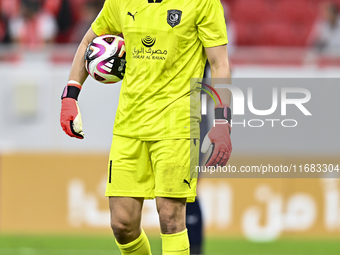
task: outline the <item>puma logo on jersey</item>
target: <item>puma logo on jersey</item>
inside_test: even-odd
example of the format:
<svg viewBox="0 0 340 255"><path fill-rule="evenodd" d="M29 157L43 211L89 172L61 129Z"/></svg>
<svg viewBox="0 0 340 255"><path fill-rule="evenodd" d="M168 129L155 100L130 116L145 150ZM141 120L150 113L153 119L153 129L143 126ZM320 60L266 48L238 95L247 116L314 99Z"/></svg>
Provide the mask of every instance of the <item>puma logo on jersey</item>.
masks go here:
<svg viewBox="0 0 340 255"><path fill-rule="evenodd" d="M132 20L135 21L135 16L137 12L133 15L132 16L131 12L129 12L126 14L130 16L134 19Z"/></svg>
<svg viewBox="0 0 340 255"><path fill-rule="evenodd" d="M191 188L190 183L186 180L184 179L183 183L187 184L191 190Z"/></svg>

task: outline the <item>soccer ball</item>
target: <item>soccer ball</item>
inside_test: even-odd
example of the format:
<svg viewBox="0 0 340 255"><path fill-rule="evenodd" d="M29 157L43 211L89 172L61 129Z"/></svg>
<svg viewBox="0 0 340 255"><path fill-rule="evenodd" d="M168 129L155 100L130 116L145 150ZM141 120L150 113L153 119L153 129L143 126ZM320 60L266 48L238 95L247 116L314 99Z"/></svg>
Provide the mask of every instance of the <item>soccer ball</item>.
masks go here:
<svg viewBox="0 0 340 255"><path fill-rule="evenodd" d="M125 51L125 43L122 37L111 35L104 35L96 38L89 44L85 53L85 67L90 76L99 82L107 84L114 83L121 81L124 77L126 60L125 59L126 52Z"/></svg>

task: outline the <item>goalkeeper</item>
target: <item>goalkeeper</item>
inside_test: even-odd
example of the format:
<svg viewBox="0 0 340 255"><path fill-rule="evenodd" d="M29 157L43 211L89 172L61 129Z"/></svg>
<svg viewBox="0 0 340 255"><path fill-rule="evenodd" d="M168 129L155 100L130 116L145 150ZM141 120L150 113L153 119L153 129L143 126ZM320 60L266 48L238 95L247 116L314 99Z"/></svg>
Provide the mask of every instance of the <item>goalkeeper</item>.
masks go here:
<svg viewBox="0 0 340 255"><path fill-rule="evenodd" d="M69 81L62 94L61 125L66 134L80 139L84 138L80 113L77 102L78 96L87 77L87 73L84 66L84 56L87 46L95 37L107 34L123 34L126 46L126 69L121 89L118 107L116 114L108 166L108 178L105 196L109 197L111 217L111 226L118 246L122 254L141 255L151 255L149 242L141 226L141 213L144 199L155 199L159 216L163 255L188 255L190 251L185 221L185 203L195 201L197 177L193 174L198 163L200 140L199 124L200 118L200 93L195 82L191 82L192 78L202 78L206 59L210 62L213 78L230 78L227 48L227 35L222 5L219 0L197 0L193 1L161 0L132 0L128 1L106 0L102 10L89 29L79 46L74 58L69 77ZM216 89L223 102L215 108L215 118L223 120L209 131L205 145L213 144L208 165L226 165L232 149L230 138L230 125L225 120L230 121L230 92L226 89Z"/></svg>

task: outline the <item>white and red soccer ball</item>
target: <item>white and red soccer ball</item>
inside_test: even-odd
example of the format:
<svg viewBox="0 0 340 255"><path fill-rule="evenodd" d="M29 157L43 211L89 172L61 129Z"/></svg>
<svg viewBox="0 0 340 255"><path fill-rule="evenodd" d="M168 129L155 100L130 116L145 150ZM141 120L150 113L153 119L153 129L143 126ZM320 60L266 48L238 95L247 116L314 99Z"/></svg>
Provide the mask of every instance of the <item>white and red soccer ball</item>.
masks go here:
<svg viewBox="0 0 340 255"><path fill-rule="evenodd" d="M122 80L124 76L126 60L125 59L126 52L125 51L125 44L124 39L118 36L112 35L104 35L96 38L89 44L87 49L85 53L85 67L89 74L96 80L102 83L109 84L118 82Z"/></svg>

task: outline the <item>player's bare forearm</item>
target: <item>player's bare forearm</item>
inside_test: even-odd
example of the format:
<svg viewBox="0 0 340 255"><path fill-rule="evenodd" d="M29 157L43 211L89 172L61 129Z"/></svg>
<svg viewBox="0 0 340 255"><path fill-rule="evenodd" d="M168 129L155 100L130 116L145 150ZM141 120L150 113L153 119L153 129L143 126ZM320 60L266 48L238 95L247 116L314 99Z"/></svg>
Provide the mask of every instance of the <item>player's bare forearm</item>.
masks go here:
<svg viewBox="0 0 340 255"><path fill-rule="evenodd" d="M214 78L225 78L226 82L226 83L230 84L230 76L229 65L223 65L225 66L220 66L215 69L211 68L211 75L213 79L212 85L214 86ZM223 105L230 105L231 99L231 93L229 89L225 88L216 88L216 90L220 97Z"/></svg>
<svg viewBox="0 0 340 255"><path fill-rule="evenodd" d="M208 58L209 64L210 62L212 81L212 86L214 86L216 82L214 79L225 79L226 83L230 84L231 80L229 79L231 78L228 57L227 45L224 45L220 46L208 48L205 48ZM230 105L231 99L231 91L225 88L216 88L216 90L220 97L223 105Z"/></svg>
<svg viewBox="0 0 340 255"><path fill-rule="evenodd" d="M83 84L86 79L88 75L88 74L85 68L84 61L84 57L87 47L92 40L97 37L97 36L92 29L93 28L90 28L85 35L80 44L74 57L69 77L69 80L77 81L81 84Z"/></svg>
<svg viewBox="0 0 340 255"><path fill-rule="evenodd" d="M201 152L206 153L213 144L211 153L206 163L206 166L214 166L218 165L222 167L226 165L230 157L232 150L232 146L230 137L231 127L230 125L231 121L231 112L229 107L231 100L231 94L229 90L225 88L215 88L220 97L223 105L219 104L215 106L214 124L202 142ZM227 48L227 45L217 46L218 47L205 48L211 68L212 83L211 85L224 83L230 84L230 73Z"/></svg>

